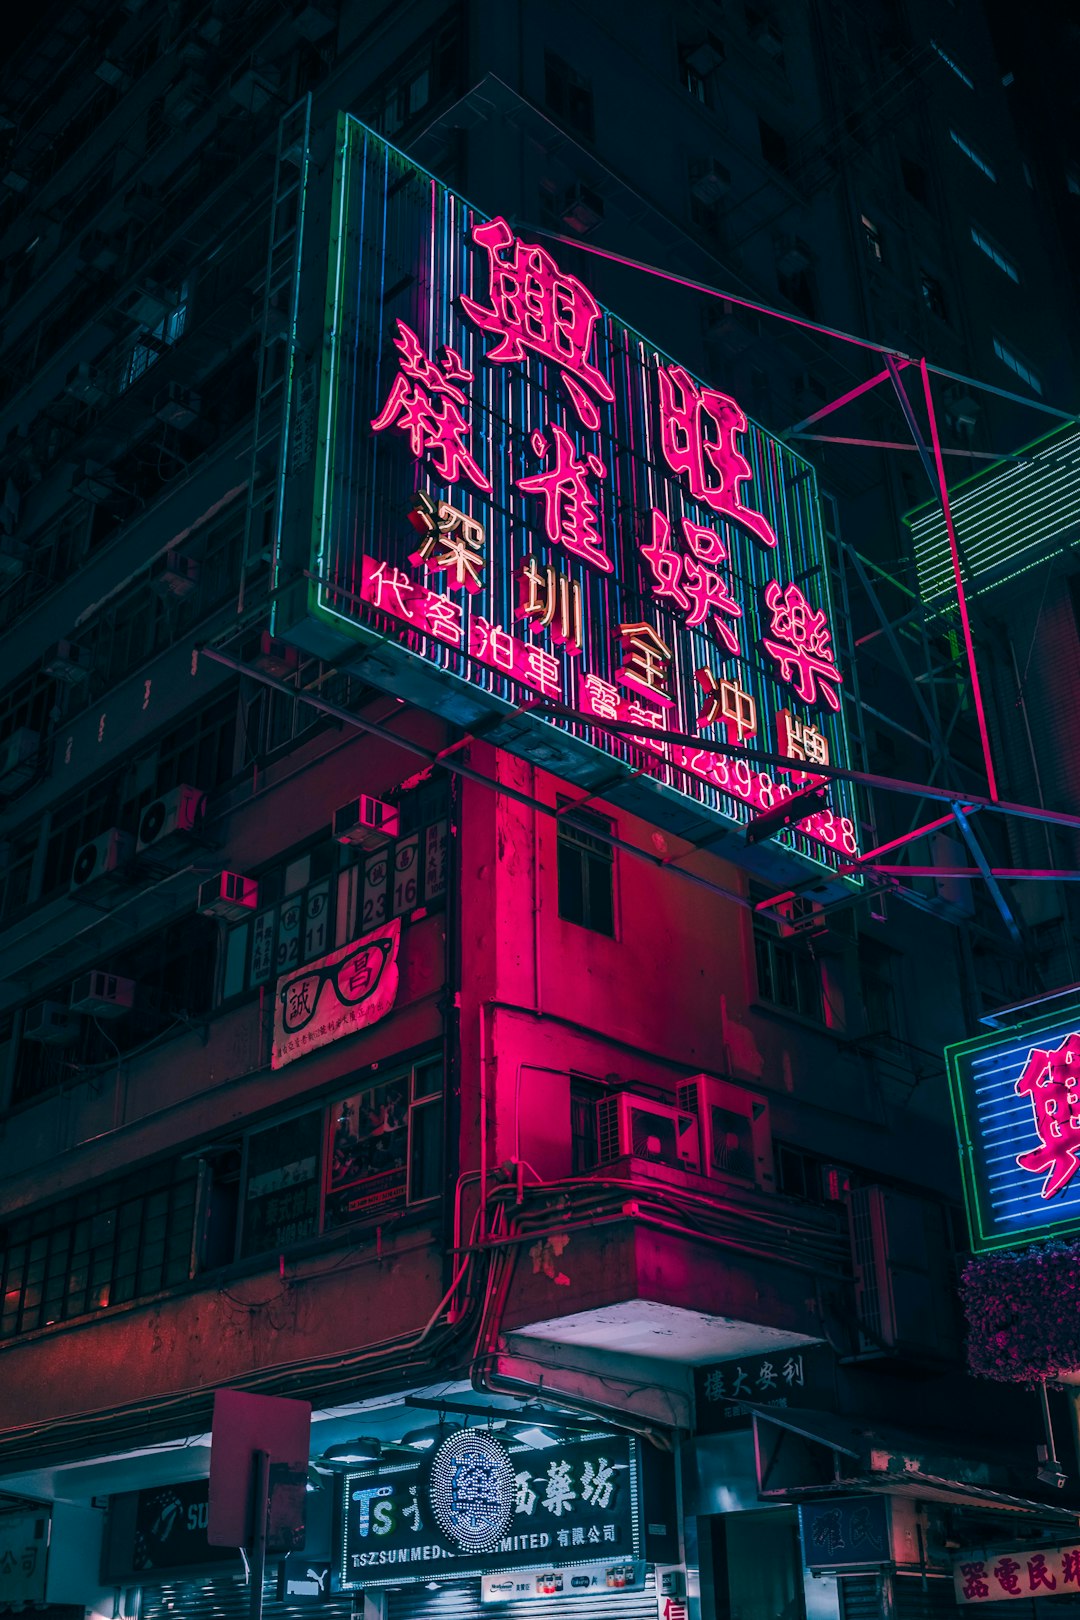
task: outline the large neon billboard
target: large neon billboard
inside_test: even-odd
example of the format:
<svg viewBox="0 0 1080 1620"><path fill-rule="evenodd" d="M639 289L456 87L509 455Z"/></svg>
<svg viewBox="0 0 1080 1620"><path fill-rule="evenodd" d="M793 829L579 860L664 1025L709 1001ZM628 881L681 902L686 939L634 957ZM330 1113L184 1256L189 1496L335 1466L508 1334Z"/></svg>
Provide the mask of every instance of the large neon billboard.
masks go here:
<svg viewBox="0 0 1080 1620"><path fill-rule="evenodd" d="M1076 1002L1009 1030L998 1030L945 1049L958 1137L972 1248L982 1250L1012 1246L1080 1229L1080 1026L1080 1003Z"/></svg>
<svg viewBox="0 0 1080 1620"><path fill-rule="evenodd" d="M363 643L388 688L468 724L492 712L515 716L510 745L584 784L619 775L654 794L657 819L698 827L720 818L733 829L806 783L815 763L846 765L848 750L834 612L814 469L747 418L735 398L702 381L611 314L547 247L501 218L488 219L352 118L342 115L336 156L307 601L286 632L319 649ZM851 787L833 781L829 808L780 836L788 852L830 869L858 853ZM717 753L711 739L792 759L789 771ZM691 747L654 736L658 728L701 739ZM616 721L641 730L614 735L604 724Z"/></svg>

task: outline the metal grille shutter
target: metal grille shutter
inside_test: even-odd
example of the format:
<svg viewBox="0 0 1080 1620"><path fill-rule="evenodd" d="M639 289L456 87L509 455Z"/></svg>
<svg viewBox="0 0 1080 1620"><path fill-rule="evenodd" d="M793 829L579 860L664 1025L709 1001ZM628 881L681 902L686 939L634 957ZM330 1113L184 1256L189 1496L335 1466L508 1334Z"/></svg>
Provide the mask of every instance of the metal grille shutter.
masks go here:
<svg viewBox="0 0 1080 1620"><path fill-rule="evenodd" d="M895 1598L895 1613L898 1620L956 1620L958 1611L952 1578L927 1578L925 1585L921 1578L910 1576L897 1576L894 1582Z"/></svg>
<svg viewBox="0 0 1080 1620"><path fill-rule="evenodd" d="M576 1597L480 1605L480 1581L471 1581L467 1587L452 1587L433 1592L420 1585L389 1593L387 1620L656 1620L657 1613L654 1576L648 1572L644 1591L634 1593L605 1592Z"/></svg>
<svg viewBox="0 0 1080 1620"><path fill-rule="evenodd" d="M249 1589L241 1576L178 1580L158 1586L142 1588L141 1620L248 1620L250 1609ZM351 1620L353 1613L353 1594L315 1605L310 1601L278 1602L276 1595L276 1569L272 1580L267 1578L264 1602L264 1620L311 1620L314 1614L321 1620Z"/></svg>
<svg viewBox="0 0 1080 1620"><path fill-rule="evenodd" d="M886 1613L878 1575L854 1577L845 1576L838 1579L839 1608L840 1620L879 1620Z"/></svg>

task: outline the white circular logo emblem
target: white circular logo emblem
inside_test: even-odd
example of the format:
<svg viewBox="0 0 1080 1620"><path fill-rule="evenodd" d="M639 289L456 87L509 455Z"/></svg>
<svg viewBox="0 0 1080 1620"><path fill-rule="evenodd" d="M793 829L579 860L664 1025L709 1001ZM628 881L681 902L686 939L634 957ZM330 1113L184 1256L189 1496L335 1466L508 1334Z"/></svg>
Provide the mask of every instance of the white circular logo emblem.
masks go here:
<svg viewBox="0 0 1080 1620"><path fill-rule="evenodd" d="M507 1453L499 1443L483 1432L463 1430L442 1443L433 1456L429 1480L430 1503L443 1532L466 1553L482 1553L492 1551L505 1533L515 1513L515 1473Z"/></svg>

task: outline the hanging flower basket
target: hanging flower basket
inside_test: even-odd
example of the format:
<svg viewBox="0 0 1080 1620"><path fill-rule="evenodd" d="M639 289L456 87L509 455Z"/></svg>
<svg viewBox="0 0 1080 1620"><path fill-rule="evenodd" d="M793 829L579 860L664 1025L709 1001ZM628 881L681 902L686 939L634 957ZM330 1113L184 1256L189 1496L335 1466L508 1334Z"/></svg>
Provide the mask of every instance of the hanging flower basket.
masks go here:
<svg viewBox="0 0 1080 1620"><path fill-rule="evenodd" d="M1016 1251L1004 1251L971 1259L961 1275L960 1296L968 1323L968 1366L979 1377L1031 1385L1048 1379L1080 1384L1080 1243L1057 1240Z"/></svg>

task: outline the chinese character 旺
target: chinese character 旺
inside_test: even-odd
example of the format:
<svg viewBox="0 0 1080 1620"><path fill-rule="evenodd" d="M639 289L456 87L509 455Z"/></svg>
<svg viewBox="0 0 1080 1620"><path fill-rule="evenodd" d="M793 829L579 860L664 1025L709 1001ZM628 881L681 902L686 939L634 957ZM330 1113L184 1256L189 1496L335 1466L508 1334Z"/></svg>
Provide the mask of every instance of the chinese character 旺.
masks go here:
<svg viewBox="0 0 1080 1620"><path fill-rule="evenodd" d="M515 1475L515 1512L531 1516L537 1500L537 1494L531 1487L530 1481L532 1477L528 1471L523 1471Z"/></svg>
<svg viewBox="0 0 1080 1620"><path fill-rule="evenodd" d="M514 667L514 641L511 635L498 625L480 615L470 621L470 654L481 661L510 674Z"/></svg>
<svg viewBox="0 0 1080 1620"><path fill-rule="evenodd" d="M762 1362L757 1377L757 1383L760 1390L769 1390L776 1386L776 1373L771 1362L767 1360Z"/></svg>
<svg viewBox="0 0 1080 1620"><path fill-rule="evenodd" d="M447 585L452 590L467 589L471 594L482 588L484 581L486 535L483 525L444 501L435 501L425 491L419 491L409 521L423 536L419 549L409 558L413 563L433 571L447 570Z"/></svg>
<svg viewBox="0 0 1080 1620"><path fill-rule="evenodd" d="M1015 1560L1004 1556L993 1568L993 1575L1003 1590L1009 1595L1017 1596L1021 1595L1021 1589L1019 1581L1020 1564Z"/></svg>
<svg viewBox="0 0 1080 1620"><path fill-rule="evenodd" d="M570 1505L577 1497L577 1493L572 1489L571 1466L569 1462L552 1461L549 1465L547 1477L545 1482L546 1490L542 1506L556 1517L561 1517L564 1511L571 1511Z"/></svg>
<svg viewBox="0 0 1080 1620"><path fill-rule="evenodd" d="M563 696L560 666L556 657L538 645L530 645L525 648L520 672L520 679L534 688L544 696L558 700Z"/></svg>
<svg viewBox="0 0 1080 1620"><path fill-rule="evenodd" d="M1045 1553L1037 1553L1027 1559L1028 1591L1034 1591L1039 1585L1051 1590L1056 1589L1057 1583L1056 1577L1047 1569Z"/></svg>
<svg viewBox="0 0 1080 1620"><path fill-rule="evenodd" d="M615 1485L615 1471L607 1459L600 1457L594 1467L591 1461L585 1461L581 1482L581 1499L600 1509L606 1509L610 1504Z"/></svg>
<svg viewBox="0 0 1080 1620"><path fill-rule="evenodd" d="M726 395L699 387L682 367L660 367L658 372L661 436L661 448L673 472L684 474L691 494L710 508L745 529L766 546L775 547L777 537L764 515L749 507L742 501L741 486L752 480L751 466L734 442L737 435L747 432L747 419L735 401Z"/></svg>
<svg viewBox="0 0 1080 1620"><path fill-rule="evenodd" d="M598 514L597 495L587 482L590 472L597 480L606 477L607 468L595 453L587 452L584 460L579 459L570 435L560 425L553 425L554 465L547 470L516 481L515 488L543 497L545 505L545 533L551 544L561 544L567 551L604 572L611 572L614 565L604 548L597 521ZM548 440L537 430L531 436L532 449L538 457L547 456Z"/></svg>
<svg viewBox="0 0 1080 1620"><path fill-rule="evenodd" d="M695 678L705 694L705 704L697 718L699 730L717 723L722 723L731 743L741 743L746 737L757 734L757 710L753 696L741 687L736 679L728 678L718 681L710 668L704 667L696 671Z"/></svg>
<svg viewBox="0 0 1080 1620"><path fill-rule="evenodd" d="M802 591L794 583L782 588L776 579L766 585L764 600L771 617L770 637L762 640L762 645L779 665L781 679L791 685L803 701L812 703L822 699L834 712L840 709L840 697L835 688L842 682L842 677L834 662L829 631L824 610L813 610Z"/></svg>
<svg viewBox="0 0 1080 1620"><path fill-rule="evenodd" d="M580 677L579 684L579 707L586 712L602 719L615 720L620 719L619 706L620 700L617 688L596 675L587 674Z"/></svg>
<svg viewBox="0 0 1080 1620"><path fill-rule="evenodd" d="M985 1560L961 1564L960 1570L963 1581L963 1594L965 1598L971 1599L988 1597L990 1591L985 1575Z"/></svg>
<svg viewBox="0 0 1080 1620"><path fill-rule="evenodd" d="M399 569L390 567L384 562L365 556L363 562L361 596L375 607L407 622L415 622L414 607L417 594L417 587L408 575Z"/></svg>
<svg viewBox="0 0 1080 1620"><path fill-rule="evenodd" d="M1039 1146L1016 1157L1016 1163L1022 1169L1038 1174L1049 1171L1042 1189L1042 1198L1049 1198L1066 1187L1076 1172L1080 1147L1080 1033L1071 1033L1057 1049L1032 1049L1015 1087L1016 1094L1030 1097Z"/></svg>
<svg viewBox="0 0 1080 1620"><path fill-rule="evenodd" d="M705 1373L704 1388L705 1399L710 1402L720 1401L726 1398L724 1379L724 1371L721 1367Z"/></svg>
<svg viewBox="0 0 1080 1620"><path fill-rule="evenodd" d="M559 367L564 383L584 426L593 431L599 427L599 413L592 395L610 405L615 397L611 385L590 361L595 326L600 316L600 307L583 283L562 272L544 248L517 240L505 219L498 218L473 227L472 241L485 250L489 259L489 308L464 295L459 301L467 316L484 331L499 333L500 340L486 358L498 363L521 361L527 350Z"/></svg>
<svg viewBox="0 0 1080 1620"><path fill-rule="evenodd" d="M491 485L466 445L468 426L460 407L467 401L463 390L456 386L457 380L472 381L472 374L463 370L458 356L451 350L444 350L441 362L437 366L423 349L415 333L399 319L395 346L399 352L399 370L380 414L370 422L375 433L393 426L408 434L413 456L429 456L439 476L451 484L464 476L484 492L491 493Z"/></svg>
<svg viewBox="0 0 1080 1620"><path fill-rule="evenodd" d="M518 572L518 603L515 617L528 621L531 632L550 628L552 640L572 655L580 652L582 647L582 611L581 588L578 582L572 581L549 564L542 568L532 556L525 559Z"/></svg>
<svg viewBox="0 0 1080 1620"><path fill-rule="evenodd" d="M449 644L460 648L463 643L462 605L433 592L427 592L423 600L425 627L428 634Z"/></svg>
<svg viewBox="0 0 1080 1620"><path fill-rule="evenodd" d="M673 699L668 695L666 684L673 653L652 625L645 622L632 623L619 623L618 632L622 644L625 661L615 676L616 682L631 687L666 707L673 707Z"/></svg>
<svg viewBox="0 0 1080 1620"><path fill-rule="evenodd" d="M789 1387L804 1386L804 1380L803 1359L801 1355L796 1355L788 1358L782 1369L782 1377Z"/></svg>

